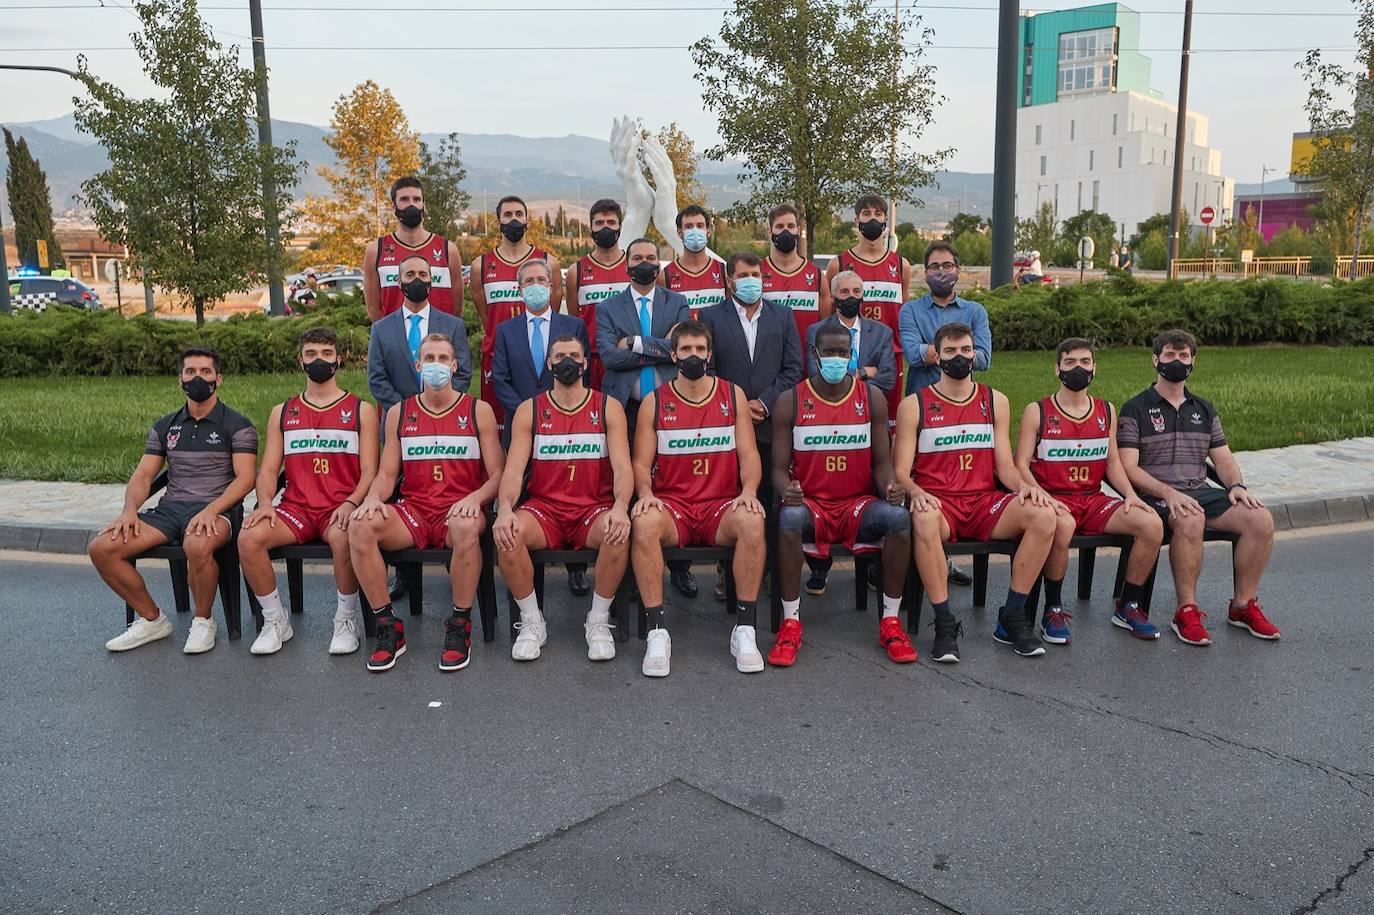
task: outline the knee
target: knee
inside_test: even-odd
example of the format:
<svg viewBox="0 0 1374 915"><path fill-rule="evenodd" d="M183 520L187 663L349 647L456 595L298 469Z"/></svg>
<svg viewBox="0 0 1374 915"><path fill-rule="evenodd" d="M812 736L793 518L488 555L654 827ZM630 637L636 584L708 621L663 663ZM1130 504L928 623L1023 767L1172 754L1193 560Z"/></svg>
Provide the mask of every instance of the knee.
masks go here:
<svg viewBox="0 0 1374 915"><path fill-rule="evenodd" d="M632 520L631 539L632 546L655 547L659 546L661 538L658 522L661 513L650 512Z"/></svg>
<svg viewBox="0 0 1374 915"><path fill-rule="evenodd" d="M1192 514L1185 516L1170 516L1169 526L1173 540L1201 541L1205 526L1205 517L1201 514Z"/></svg>
<svg viewBox="0 0 1374 915"><path fill-rule="evenodd" d="M1273 517L1267 508L1249 509L1246 518L1246 533L1264 538L1271 538L1275 530Z"/></svg>
<svg viewBox="0 0 1374 915"><path fill-rule="evenodd" d="M1055 547L1067 548L1072 540L1077 526L1072 515L1055 513L1056 523L1054 534Z"/></svg>
<svg viewBox="0 0 1374 915"><path fill-rule="evenodd" d="M449 521L448 527L453 549L469 549L475 546L480 534L481 528L479 519L460 517Z"/></svg>
<svg viewBox="0 0 1374 915"><path fill-rule="evenodd" d="M940 531L940 514L938 510L924 510L916 512L912 519L912 526L916 539L923 541L937 541L941 540Z"/></svg>
<svg viewBox="0 0 1374 915"><path fill-rule="evenodd" d="M99 565L110 561L115 555L115 541L106 536L98 536L87 543L86 552L93 564Z"/></svg>
<svg viewBox="0 0 1374 915"><path fill-rule="evenodd" d="M240 531L237 539L237 543L240 553L252 553L260 551L263 545L264 536L260 525L252 528L245 528Z"/></svg>
<svg viewBox="0 0 1374 915"><path fill-rule="evenodd" d="M216 538L199 535L194 535L183 540L182 548L189 561L202 562L213 556L214 552L221 546Z"/></svg>
<svg viewBox="0 0 1374 915"><path fill-rule="evenodd" d="M349 546L349 536L347 531L331 524L325 530L323 539L330 547L333 553L347 553Z"/></svg>
<svg viewBox="0 0 1374 915"><path fill-rule="evenodd" d="M350 548L364 549L375 548L377 543L377 522L373 520L362 520L351 523L347 532L347 540Z"/></svg>
<svg viewBox="0 0 1374 915"><path fill-rule="evenodd" d="M909 537L912 525L910 515L904 507L883 502L878 512L878 524L884 537L905 538Z"/></svg>
<svg viewBox="0 0 1374 915"><path fill-rule="evenodd" d="M745 513L739 523L738 542L747 546L751 549L761 546L764 539L764 518L762 514Z"/></svg>
<svg viewBox="0 0 1374 915"><path fill-rule="evenodd" d="M1059 526L1058 516L1053 508L1046 506L1037 506L1032 511L1027 520L1027 530L1048 538L1056 536ZM1069 532L1070 539L1072 535L1072 526Z"/></svg>
<svg viewBox="0 0 1374 915"><path fill-rule="evenodd" d="M807 525L811 520L810 510L804 506L783 506L779 512L778 521L780 535L798 537L802 536Z"/></svg>
<svg viewBox="0 0 1374 915"><path fill-rule="evenodd" d="M1164 532L1163 523L1157 514L1152 513L1143 516L1136 533L1136 539L1144 544L1157 546L1162 543Z"/></svg>

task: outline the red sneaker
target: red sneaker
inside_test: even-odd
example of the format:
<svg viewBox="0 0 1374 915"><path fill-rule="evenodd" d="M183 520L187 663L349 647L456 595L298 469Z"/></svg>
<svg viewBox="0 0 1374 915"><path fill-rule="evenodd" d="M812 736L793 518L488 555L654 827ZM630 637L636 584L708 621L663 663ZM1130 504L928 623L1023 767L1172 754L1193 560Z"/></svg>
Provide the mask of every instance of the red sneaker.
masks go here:
<svg viewBox="0 0 1374 915"><path fill-rule="evenodd" d="M771 665L784 667L791 666L795 663L802 636L802 625L799 619L784 619L775 640L775 643L766 658Z"/></svg>
<svg viewBox="0 0 1374 915"><path fill-rule="evenodd" d="M1267 619L1256 599L1252 598L1243 608L1236 608L1232 604L1228 611L1228 623L1233 626L1246 629L1255 637L1268 640L1276 640L1280 638L1280 630Z"/></svg>
<svg viewBox="0 0 1374 915"><path fill-rule="evenodd" d="M890 659L896 663L911 663L918 660L918 653L901 624L898 617L891 616L881 618L879 630L879 642L885 648Z"/></svg>
<svg viewBox="0 0 1374 915"><path fill-rule="evenodd" d="M396 659L406 651L406 640L402 621L393 617L381 617L377 621L376 645L367 662L368 671L379 672L388 670L394 666Z"/></svg>
<svg viewBox="0 0 1374 915"><path fill-rule="evenodd" d="M447 672L455 671L466 667L469 662L471 642L470 637L472 625L470 618L461 619L451 616L445 623L445 640L439 663L439 670Z"/></svg>
<svg viewBox="0 0 1374 915"><path fill-rule="evenodd" d="M1177 611L1171 624L1172 629L1180 640L1191 645L1206 646L1212 644L1209 634L1202 624L1202 620L1206 618L1206 614L1200 611L1196 604L1189 604L1181 606Z"/></svg>

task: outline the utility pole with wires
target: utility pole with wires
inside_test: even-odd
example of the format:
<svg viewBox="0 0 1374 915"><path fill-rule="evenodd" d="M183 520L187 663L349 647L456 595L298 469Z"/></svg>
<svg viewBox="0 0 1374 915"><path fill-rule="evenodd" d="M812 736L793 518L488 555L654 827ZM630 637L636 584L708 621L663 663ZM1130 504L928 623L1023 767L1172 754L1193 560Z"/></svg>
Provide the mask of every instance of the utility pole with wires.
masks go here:
<svg viewBox="0 0 1374 915"><path fill-rule="evenodd" d="M1179 87L1170 215L1170 227L1166 271L1172 276L1172 264L1180 251L1180 229L1183 168L1183 160L1186 152L1187 95L1191 46L1191 30L1193 11L1193 0L1185 0L1185 5Z"/></svg>
<svg viewBox="0 0 1374 915"><path fill-rule="evenodd" d="M262 182L263 212L268 253L268 287L270 315L285 316L285 304L281 273L281 251L278 220L279 215L277 193L274 177L266 164L273 145L268 94L267 72L261 0L250 0L251 40L255 74L259 146L263 155Z"/></svg>
<svg viewBox="0 0 1374 915"><path fill-rule="evenodd" d="M895 250L899 247L896 234L897 216L896 203L898 126L901 120L894 111L890 144L890 176L888 226L888 250ZM900 9L900 0L894 0L893 38L894 52L891 74L892 88L895 94L897 81L900 76L901 32ZM903 289L903 301L910 291Z"/></svg>
<svg viewBox="0 0 1374 915"><path fill-rule="evenodd" d="M1020 69L1018 65L1019 0L999 0L995 121L992 238L990 283L993 288L1011 283L1015 219L1016 145L1016 124Z"/></svg>

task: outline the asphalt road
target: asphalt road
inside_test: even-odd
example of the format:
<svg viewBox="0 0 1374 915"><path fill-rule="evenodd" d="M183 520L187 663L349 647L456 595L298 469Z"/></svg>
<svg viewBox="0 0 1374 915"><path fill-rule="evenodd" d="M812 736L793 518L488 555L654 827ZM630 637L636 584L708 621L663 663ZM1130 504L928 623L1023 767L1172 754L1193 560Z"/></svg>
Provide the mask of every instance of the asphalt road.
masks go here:
<svg viewBox="0 0 1374 915"><path fill-rule="evenodd" d="M1094 604L1075 606L1075 643L1037 660L1019 659L990 639L994 610L970 611L968 590L954 592L968 629L960 666L891 666L875 642L876 618L843 607L850 572L837 567L828 598L803 602L806 642L797 668L736 674L727 650L730 620L709 597L710 569L701 567L702 600L670 606L674 674L661 682L640 676L641 643L631 641L611 664L591 665L581 638L581 606L551 574L551 642L534 665L512 663L504 632L457 675L437 672L438 617L413 622L409 652L389 674L366 674L362 658L326 655L333 591L325 574L307 575L313 599L284 652L268 659L249 655L249 637L195 658L180 653L189 620L178 620L175 638L116 657L101 646L122 624L122 610L81 560L0 554L0 611L15 637L0 676L8 707L0 749L0 909L27 912L803 912L1374 913L1374 665L1369 627L1374 525L1282 538L1261 598L1285 637L1266 644L1220 622L1230 566L1224 547L1208 547L1202 594L1216 644L1209 649L1134 641L1106 621L1113 558L1101 558ZM429 606L443 606L443 578L429 574ZM1006 565L993 564L990 596L1006 586ZM165 572L156 573L153 588L169 602ZM1156 607L1173 599L1163 574Z"/></svg>

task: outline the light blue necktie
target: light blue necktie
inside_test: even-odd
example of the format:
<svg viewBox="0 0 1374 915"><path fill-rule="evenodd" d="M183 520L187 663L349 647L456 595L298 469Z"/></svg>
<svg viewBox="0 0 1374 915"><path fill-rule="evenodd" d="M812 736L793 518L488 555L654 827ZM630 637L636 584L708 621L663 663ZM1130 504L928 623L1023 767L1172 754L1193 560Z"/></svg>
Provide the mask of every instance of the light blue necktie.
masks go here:
<svg viewBox="0 0 1374 915"><path fill-rule="evenodd" d="M420 326L421 315L416 314L412 314L407 317L410 323L408 335L408 344L412 360L412 364L418 361L421 341Z"/></svg>
<svg viewBox="0 0 1374 915"><path fill-rule="evenodd" d="M655 388L655 372L653 367L647 365L641 369L640 384L640 397L644 400ZM648 306L649 298L642 295L639 299L640 305L639 317L641 333L644 338L651 337L651 318Z"/></svg>
<svg viewBox="0 0 1374 915"><path fill-rule="evenodd" d="M851 339L851 355L848 368L850 373L856 373L858 368L858 346L857 341L858 331L857 327L853 327L848 329Z"/></svg>
<svg viewBox="0 0 1374 915"><path fill-rule="evenodd" d="M536 378L542 374L545 354L545 349L540 324L544 319L540 317L532 317L533 325L530 342L530 350Z"/></svg>

